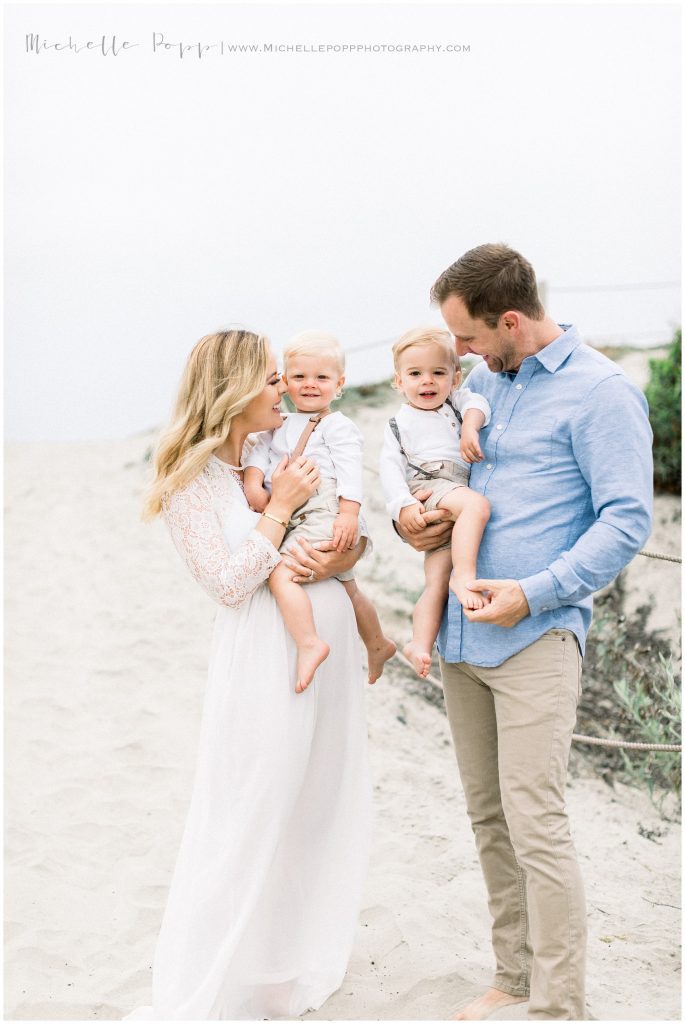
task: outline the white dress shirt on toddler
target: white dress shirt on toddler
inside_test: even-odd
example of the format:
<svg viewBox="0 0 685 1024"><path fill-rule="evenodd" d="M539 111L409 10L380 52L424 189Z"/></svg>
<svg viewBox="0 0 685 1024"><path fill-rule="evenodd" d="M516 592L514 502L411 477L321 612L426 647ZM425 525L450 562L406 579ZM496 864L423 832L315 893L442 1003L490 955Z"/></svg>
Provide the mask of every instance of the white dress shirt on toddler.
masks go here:
<svg viewBox="0 0 685 1024"><path fill-rule="evenodd" d="M409 466L408 461L419 466L423 463L442 461L455 462L470 467L460 456L460 444L461 428L455 414L447 402L435 410L420 410L407 403L403 404L395 416L403 447L409 459L400 452L400 446L390 426L386 422L380 460L380 478L388 512L396 522L401 509L417 501L408 488L407 481L417 475ZM482 396L462 387L452 391L450 398L455 410L463 416L467 410L475 408L483 412L485 417L484 426L489 422L491 412L489 404Z"/></svg>
<svg viewBox="0 0 685 1024"><path fill-rule="evenodd" d="M305 455L317 464L322 477L336 480L336 496L361 503L363 496L363 436L355 424L341 412L333 412L323 417L312 434L306 446ZM264 485L270 491L272 473L284 457L291 455L310 418L310 414L295 412L287 415L282 425L274 431L266 431L256 435L256 442L244 463L245 467L256 467L264 472Z"/></svg>

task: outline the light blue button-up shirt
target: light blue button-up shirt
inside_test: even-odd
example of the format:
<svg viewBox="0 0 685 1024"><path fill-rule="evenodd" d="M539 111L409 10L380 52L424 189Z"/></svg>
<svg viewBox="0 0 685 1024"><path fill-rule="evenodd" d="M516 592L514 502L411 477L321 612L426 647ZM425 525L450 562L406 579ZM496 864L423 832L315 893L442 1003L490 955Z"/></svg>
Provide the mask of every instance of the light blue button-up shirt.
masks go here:
<svg viewBox="0 0 685 1024"><path fill-rule="evenodd" d="M609 583L641 548L651 531L652 479L651 433L644 396L616 364L581 342L576 327L565 325L562 334L536 354L525 359L516 374L491 372L484 363L474 367L467 386L487 399L492 409L491 421L479 434L484 460L471 467L470 487L486 496L493 507L478 557L478 578L519 580L531 612L513 628L468 621L451 591L439 634L437 647L444 660L489 667L498 665L555 627L573 631L583 652L592 613L592 593Z"/></svg>

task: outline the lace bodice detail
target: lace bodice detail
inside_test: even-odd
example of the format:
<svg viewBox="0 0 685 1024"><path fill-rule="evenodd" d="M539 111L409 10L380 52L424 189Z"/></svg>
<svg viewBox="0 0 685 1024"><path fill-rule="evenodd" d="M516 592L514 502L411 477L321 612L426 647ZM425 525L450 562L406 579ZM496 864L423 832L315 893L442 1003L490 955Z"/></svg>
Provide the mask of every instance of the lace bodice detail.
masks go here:
<svg viewBox="0 0 685 1024"><path fill-rule="evenodd" d="M250 510L238 483L226 466L212 455L200 474L187 485L163 498L162 513L175 545L193 576L214 601L235 609L243 604L268 577L282 557L269 540L254 528L260 516Z"/></svg>

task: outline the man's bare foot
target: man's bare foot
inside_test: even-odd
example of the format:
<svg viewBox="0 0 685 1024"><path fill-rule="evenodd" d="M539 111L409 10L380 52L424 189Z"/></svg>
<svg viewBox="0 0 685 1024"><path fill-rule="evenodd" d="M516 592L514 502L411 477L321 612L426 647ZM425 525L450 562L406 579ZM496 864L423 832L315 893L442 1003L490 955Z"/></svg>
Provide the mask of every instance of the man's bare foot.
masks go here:
<svg viewBox="0 0 685 1024"><path fill-rule="evenodd" d="M369 684L373 684L382 675L385 663L396 654L396 645L390 640L383 636L377 644L367 647L368 663L368 680Z"/></svg>
<svg viewBox="0 0 685 1024"><path fill-rule="evenodd" d="M472 610L482 609L486 603L485 598L478 592L469 590L461 581L452 575L449 585L452 592L456 595L463 607Z"/></svg>
<svg viewBox="0 0 685 1024"><path fill-rule="evenodd" d="M328 656L330 652L330 646L317 637L309 644L298 646L297 671L298 680L294 691L301 694L310 684L318 667Z"/></svg>
<svg viewBox="0 0 685 1024"><path fill-rule="evenodd" d="M491 988L470 1003L451 1018L453 1020L485 1020L495 1011L505 1006L525 1002L530 998L526 996L515 996L497 989Z"/></svg>
<svg viewBox="0 0 685 1024"><path fill-rule="evenodd" d="M418 644L413 640L403 647L403 654L410 662L419 676L424 678L428 675L431 665L431 653L422 650Z"/></svg>

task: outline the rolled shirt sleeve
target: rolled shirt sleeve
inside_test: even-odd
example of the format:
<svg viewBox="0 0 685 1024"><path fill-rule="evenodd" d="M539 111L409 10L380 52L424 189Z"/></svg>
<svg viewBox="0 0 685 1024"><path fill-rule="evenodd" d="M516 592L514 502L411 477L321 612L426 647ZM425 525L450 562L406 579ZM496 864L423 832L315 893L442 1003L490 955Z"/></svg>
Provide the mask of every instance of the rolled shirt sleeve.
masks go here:
<svg viewBox="0 0 685 1024"><path fill-rule="evenodd" d="M347 416L339 415L330 418L330 422L323 421L325 426L324 438L336 475L336 497L362 503L363 498L363 434Z"/></svg>
<svg viewBox="0 0 685 1024"><path fill-rule="evenodd" d="M271 447L274 431L263 431L255 435L255 441L244 462L244 467L256 468L262 471L266 475L270 467Z"/></svg>
<svg viewBox="0 0 685 1024"><path fill-rule="evenodd" d="M466 387L461 387L453 391L451 395L451 400L454 407L462 416L470 409L477 409L483 413L485 417L483 427L489 423L491 415L491 409L487 399Z"/></svg>

